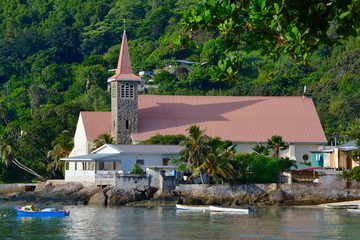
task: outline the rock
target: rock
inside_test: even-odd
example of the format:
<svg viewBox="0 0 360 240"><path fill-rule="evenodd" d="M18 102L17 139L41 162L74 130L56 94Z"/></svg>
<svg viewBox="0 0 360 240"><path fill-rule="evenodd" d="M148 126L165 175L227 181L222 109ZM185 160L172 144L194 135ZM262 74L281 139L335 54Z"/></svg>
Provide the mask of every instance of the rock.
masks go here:
<svg viewBox="0 0 360 240"><path fill-rule="evenodd" d="M106 193L107 197L107 203L109 206L124 205L128 203L137 201L141 201L146 199L145 193L144 192L132 191L128 191L121 189L111 189Z"/></svg>
<svg viewBox="0 0 360 240"><path fill-rule="evenodd" d="M38 182L34 191L35 192L43 191L45 189L52 186L52 183L50 182Z"/></svg>
<svg viewBox="0 0 360 240"><path fill-rule="evenodd" d="M105 194L104 195L103 191L101 191L96 193L90 198L90 199L88 203L88 205L106 205L106 199L107 201Z"/></svg>

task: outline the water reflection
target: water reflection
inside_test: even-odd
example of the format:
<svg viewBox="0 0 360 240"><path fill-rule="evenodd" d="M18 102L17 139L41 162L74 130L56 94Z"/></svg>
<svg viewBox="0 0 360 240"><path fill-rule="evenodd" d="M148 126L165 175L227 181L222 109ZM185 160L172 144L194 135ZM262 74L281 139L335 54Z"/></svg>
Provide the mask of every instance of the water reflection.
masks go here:
<svg viewBox="0 0 360 240"><path fill-rule="evenodd" d="M199 211L177 211L175 207L102 207L80 206L65 207L71 211L70 216L61 218L46 218L16 217L16 213L0 219L1 228L0 239L135 239L236 239L240 238L273 239L333 239L337 238L348 239L360 238L360 214L346 213L346 210L329 210L309 208L274 207L257 207L257 212L246 215L240 214L216 214ZM9 207L0 207L0 215L12 209Z"/></svg>

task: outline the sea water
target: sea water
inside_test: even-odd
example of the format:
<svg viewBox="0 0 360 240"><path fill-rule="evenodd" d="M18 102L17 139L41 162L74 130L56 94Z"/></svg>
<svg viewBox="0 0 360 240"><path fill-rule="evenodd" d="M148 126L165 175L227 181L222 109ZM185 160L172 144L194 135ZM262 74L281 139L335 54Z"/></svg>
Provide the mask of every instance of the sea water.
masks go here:
<svg viewBox="0 0 360 240"><path fill-rule="evenodd" d="M157 207L103 207L81 206L60 206L56 208L70 210L70 216L64 217L17 217L15 210L4 217L0 217L0 239L360 239L360 214L349 213L341 209L327 210L320 208L283 207L254 207L258 212L247 215L237 214L185 211L176 210L175 206ZM0 214L4 215L14 207L0 206Z"/></svg>

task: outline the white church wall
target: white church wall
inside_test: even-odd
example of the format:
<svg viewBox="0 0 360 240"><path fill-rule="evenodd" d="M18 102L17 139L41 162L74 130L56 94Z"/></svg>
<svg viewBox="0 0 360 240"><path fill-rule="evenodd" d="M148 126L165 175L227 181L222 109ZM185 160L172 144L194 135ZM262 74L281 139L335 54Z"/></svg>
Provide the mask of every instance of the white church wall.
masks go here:
<svg viewBox="0 0 360 240"><path fill-rule="evenodd" d="M77 126L74 137L74 147L69 156L70 157L76 156L85 155L89 154L88 145L88 141L86 137L83 121L80 113Z"/></svg>

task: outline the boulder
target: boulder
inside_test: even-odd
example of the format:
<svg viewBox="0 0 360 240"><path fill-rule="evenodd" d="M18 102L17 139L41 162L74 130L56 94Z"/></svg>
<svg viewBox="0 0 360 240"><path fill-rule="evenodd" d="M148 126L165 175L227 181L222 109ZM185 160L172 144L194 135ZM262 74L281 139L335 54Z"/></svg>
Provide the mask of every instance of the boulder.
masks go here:
<svg viewBox="0 0 360 240"><path fill-rule="evenodd" d="M106 205L106 199L107 201L105 194L104 195L103 191L98 191L100 192L95 193L90 199L88 203L88 205Z"/></svg>
<svg viewBox="0 0 360 240"><path fill-rule="evenodd" d="M128 203L137 201L141 201L146 199L145 193L132 190L133 191L128 191L121 189L112 189L106 192L107 199L107 203L109 206L124 205Z"/></svg>
<svg viewBox="0 0 360 240"><path fill-rule="evenodd" d="M40 180L37 184L35 189L34 192L38 192L43 191L43 190L52 186L52 183L50 182L40 182Z"/></svg>

